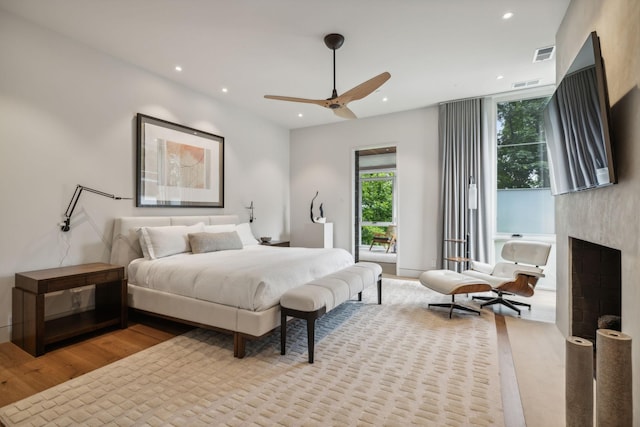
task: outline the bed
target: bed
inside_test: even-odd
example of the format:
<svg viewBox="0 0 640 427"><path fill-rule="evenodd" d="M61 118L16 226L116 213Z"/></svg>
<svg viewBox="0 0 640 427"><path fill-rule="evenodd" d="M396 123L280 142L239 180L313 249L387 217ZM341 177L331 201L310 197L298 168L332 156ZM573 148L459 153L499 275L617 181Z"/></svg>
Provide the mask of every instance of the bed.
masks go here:
<svg viewBox="0 0 640 427"><path fill-rule="evenodd" d="M259 245L247 223L240 224L237 215L202 216L124 217L114 220L111 263L125 266L128 283L128 306L138 311L202 327L233 333L234 357L245 357L245 339L260 338L280 325L279 297L287 290L354 264L352 255L342 249L285 248Z"/></svg>

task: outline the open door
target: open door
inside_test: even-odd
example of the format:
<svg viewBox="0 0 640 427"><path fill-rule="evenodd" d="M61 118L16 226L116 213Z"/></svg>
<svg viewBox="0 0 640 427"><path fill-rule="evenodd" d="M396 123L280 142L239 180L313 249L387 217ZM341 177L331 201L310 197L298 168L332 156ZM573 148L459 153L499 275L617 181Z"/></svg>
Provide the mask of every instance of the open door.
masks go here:
<svg viewBox="0 0 640 427"><path fill-rule="evenodd" d="M356 261L370 261L378 263L382 266L385 273L396 275L398 250L397 229L398 225L396 179L397 174L396 163L396 147L384 147L380 148L356 151L355 160L355 216L354 227L355 257Z"/></svg>

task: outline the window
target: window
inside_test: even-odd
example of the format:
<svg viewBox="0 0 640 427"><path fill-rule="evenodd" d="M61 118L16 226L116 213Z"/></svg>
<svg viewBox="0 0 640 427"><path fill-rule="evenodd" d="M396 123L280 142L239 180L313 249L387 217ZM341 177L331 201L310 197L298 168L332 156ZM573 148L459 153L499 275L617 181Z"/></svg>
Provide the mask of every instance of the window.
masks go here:
<svg viewBox="0 0 640 427"><path fill-rule="evenodd" d="M388 226L394 223L394 201L395 171L378 171L376 172L364 172L360 174L361 205L361 243L367 245L371 244L373 234L385 234Z"/></svg>
<svg viewBox="0 0 640 427"><path fill-rule="evenodd" d="M497 141L496 164L497 212L496 233L521 234L555 234L554 217L554 202L550 188L549 171L542 113L549 99L548 95L534 98L505 100L496 102L496 137Z"/></svg>

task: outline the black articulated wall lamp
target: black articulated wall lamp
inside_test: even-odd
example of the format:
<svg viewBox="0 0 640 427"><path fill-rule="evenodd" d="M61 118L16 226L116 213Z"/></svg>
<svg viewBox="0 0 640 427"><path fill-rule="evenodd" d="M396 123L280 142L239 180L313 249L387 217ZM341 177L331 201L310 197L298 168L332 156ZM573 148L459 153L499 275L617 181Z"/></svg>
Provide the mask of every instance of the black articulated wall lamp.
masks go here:
<svg viewBox="0 0 640 427"><path fill-rule="evenodd" d="M82 192L86 191L117 200L130 200L133 198L122 197L116 196L112 194L107 193L91 188L80 185L77 185L73 195L67 208L64 214L65 219L61 226L61 230L64 232L68 232L70 229L70 219L76 206Z"/></svg>
<svg viewBox="0 0 640 427"><path fill-rule="evenodd" d="M249 222L251 223L255 220L254 213L254 205L252 200L251 203L246 209L250 210L249 211Z"/></svg>

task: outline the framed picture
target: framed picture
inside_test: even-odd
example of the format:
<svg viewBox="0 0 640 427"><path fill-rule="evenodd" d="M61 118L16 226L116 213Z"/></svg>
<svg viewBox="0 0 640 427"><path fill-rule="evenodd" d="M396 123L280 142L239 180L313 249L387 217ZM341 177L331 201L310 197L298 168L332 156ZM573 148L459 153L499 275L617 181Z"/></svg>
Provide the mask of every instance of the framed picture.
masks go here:
<svg viewBox="0 0 640 427"><path fill-rule="evenodd" d="M137 113L137 191L136 207L224 207L224 138L220 136Z"/></svg>

